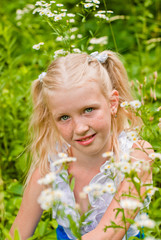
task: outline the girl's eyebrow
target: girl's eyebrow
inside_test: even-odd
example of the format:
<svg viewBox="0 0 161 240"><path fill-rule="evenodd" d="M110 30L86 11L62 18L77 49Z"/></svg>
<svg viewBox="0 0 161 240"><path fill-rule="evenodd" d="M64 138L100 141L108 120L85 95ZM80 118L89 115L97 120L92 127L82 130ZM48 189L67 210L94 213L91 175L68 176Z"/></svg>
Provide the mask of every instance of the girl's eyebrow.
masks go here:
<svg viewBox="0 0 161 240"><path fill-rule="evenodd" d="M85 105L84 105L80 108L80 112L81 111L87 108L92 107L98 107L101 105L97 102L93 102L89 103ZM54 118L58 118L64 115L69 115L69 113L65 112L61 112L59 113L54 113L53 116Z"/></svg>

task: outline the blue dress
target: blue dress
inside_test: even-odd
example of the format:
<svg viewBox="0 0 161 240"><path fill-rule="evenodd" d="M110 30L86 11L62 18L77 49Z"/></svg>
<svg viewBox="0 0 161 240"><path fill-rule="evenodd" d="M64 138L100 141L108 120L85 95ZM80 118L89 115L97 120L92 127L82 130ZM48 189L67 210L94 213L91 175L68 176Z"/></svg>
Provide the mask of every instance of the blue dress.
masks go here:
<svg viewBox="0 0 161 240"><path fill-rule="evenodd" d="M57 240L72 240L69 238L68 237L64 230L62 226L58 225L57 230L56 228ZM140 239L144 239L144 234L141 234L140 232L134 237L138 237Z"/></svg>

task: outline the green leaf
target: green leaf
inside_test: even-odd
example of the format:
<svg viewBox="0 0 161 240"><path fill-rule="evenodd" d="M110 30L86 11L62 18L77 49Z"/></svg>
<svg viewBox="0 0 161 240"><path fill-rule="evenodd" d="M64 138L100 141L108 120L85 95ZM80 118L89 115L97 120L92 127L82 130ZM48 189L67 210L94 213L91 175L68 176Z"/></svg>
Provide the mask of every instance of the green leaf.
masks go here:
<svg viewBox="0 0 161 240"><path fill-rule="evenodd" d="M56 220L54 218L50 223L53 228L56 229L58 226L58 224Z"/></svg>
<svg viewBox="0 0 161 240"><path fill-rule="evenodd" d="M20 235L17 229L15 229L14 236L14 240L21 240Z"/></svg>
<svg viewBox="0 0 161 240"><path fill-rule="evenodd" d="M17 182L14 182L9 185L7 190L12 193L19 195L22 195L23 191L23 185Z"/></svg>
<svg viewBox="0 0 161 240"><path fill-rule="evenodd" d="M48 221L44 221L46 222L40 222L38 226L38 232L41 237L44 235L47 229Z"/></svg>
<svg viewBox="0 0 161 240"><path fill-rule="evenodd" d="M131 236L131 237L128 238L128 240L138 240L139 238Z"/></svg>
<svg viewBox="0 0 161 240"><path fill-rule="evenodd" d="M70 185L71 191L75 190L74 189L75 183L75 178L72 178Z"/></svg>

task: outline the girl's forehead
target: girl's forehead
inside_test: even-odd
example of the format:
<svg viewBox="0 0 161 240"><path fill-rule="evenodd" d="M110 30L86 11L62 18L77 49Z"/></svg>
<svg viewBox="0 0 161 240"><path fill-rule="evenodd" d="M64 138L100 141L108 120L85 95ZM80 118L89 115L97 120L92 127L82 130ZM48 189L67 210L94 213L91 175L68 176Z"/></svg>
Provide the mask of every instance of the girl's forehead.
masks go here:
<svg viewBox="0 0 161 240"><path fill-rule="evenodd" d="M103 99L107 101L104 96L98 83L94 82L88 82L81 86L75 86L68 88L69 89L63 87L63 86L58 89L54 90L51 90L49 95L48 97L49 103L52 108L63 108L70 105L75 106L79 105L80 107L86 104L98 103L102 101Z"/></svg>

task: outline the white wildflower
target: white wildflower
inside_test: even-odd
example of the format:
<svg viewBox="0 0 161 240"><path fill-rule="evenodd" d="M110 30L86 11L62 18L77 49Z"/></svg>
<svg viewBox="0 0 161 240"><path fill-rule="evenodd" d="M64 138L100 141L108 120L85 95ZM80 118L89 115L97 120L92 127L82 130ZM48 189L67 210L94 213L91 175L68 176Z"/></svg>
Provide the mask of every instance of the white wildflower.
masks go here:
<svg viewBox="0 0 161 240"><path fill-rule="evenodd" d="M50 1L51 4L55 3L55 1Z"/></svg>
<svg viewBox="0 0 161 240"><path fill-rule="evenodd" d="M134 177L134 181L137 183L140 183L140 180L136 177Z"/></svg>
<svg viewBox="0 0 161 240"><path fill-rule="evenodd" d="M69 156L65 153L61 152L59 153L58 154L59 159L60 158L64 158L65 156L65 158Z"/></svg>
<svg viewBox="0 0 161 240"><path fill-rule="evenodd" d="M87 194L93 190L91 186L88 185L83 188L83 192Z"/></svg>
<svg viewBox="0 0 161 240"><path fill-rule="evenodd" d="M106 36L102 36L104 37L96 38L92 38L89 43L93 44L97 44L106 45L107 43L108 37Z"/></svg>
<svg viewBox="0 0 161 240"><path fill-rule="evenodd" d="M59 15L57 15L54 17L54 21L58 21L62 19L62 17L59 13Z"/></svg>
<svg viewBox="0 0 161 240"><path fill-rule="evenodd" d="M63 39L63 37L61 36L59 37L58 38L57 36L56 41L62 41Z"/></svg>
<svg viewBox="0 0 161 240"><path fill-rule="evenodd" d="M62 12L67 12L67 9L61 9Z"/></svg>
<svg viewBox="0 0 161 240"><path fill-rule="evenodd" d="M102 193L107 193L105 192L112 194L115 192L116 192L116 188L114 184L115 183L109 182L108 182L104 185L102 185Z"/></svg>
<svg viewBox="0 0 161 240"><path fill-rule="evenodd" d="M150 186L146 186L146 192L148 196L153 196L156 190L157 192L158 188L156 187Z"/></svg>
<svg viewBox="0 0 161 240"><path fill-rule="evenodd" d="M73 35L75 34L71 35L70 39L73 40L75 39L75 35Z"/></svg>
<svg viewBox="0 0 161 240"><path fill-rule="evenodd" d="M65 157L63 158L62 158L53 162L52 164L52 168L53 167L57 165L60 165L64 163L72 162L73 160L73 162L76 161L76 158L72 157Z"/></svg>
<svg viewBox="0 0 161 240"><path fill-rule="evenodd" d="M39 50L40 49L40 45L38 44L35 45L34 44L32 48L36 50Z"/></svg>
<svg viewBox="0 0 161 240"><path fill-rule="evenodd" d="M46 15L50 12L49 11L48 9L42 9L39 11L39 15L41 15L39 16Z"/></svg>
<svg viewBox="0 0 161 240"><path fill-rule="evenodd" d="M81 53L81 50L77 48L75 48L74 47L73 52L77 53Z"/></svg>
<svg viewBox="0 0 161 240"><path fill-rule="evenodd" d="M91 51L95 48L93 46L89 46L88 49L90 51Z"/></svg>
<svg viewBox="0 0 161 240"><path fill-rule="evenodd" d="M122 102L120 105L121 107L125 107L128 106L128 102L126 101Z"/></svg>
<svg viewBox="0 0 161 240"><path fill-rule="evenodd" d="M135 162L131 163L131 170L135 170L134 171L139 173L140 171L141 173L141 161L140 160L136 160L138 161L133 161Z"/></svg>
<svg viewBox="0 0 161 240"><path fill-rule="evenodd" d="M137 227L141 227L154 228L155 224L155 221L154 221L150 219L149 218L147 214L146 213L142 213L135 222L135 224Z"/></svg>
<svg viewBox="0 0 161 240"><path fill-rule="evenodd" d="M98 13L93 16L98 17L100 18L103 19L107 20L105 19L107 18L105 14L99 13Z"/></svg>
<svg viewBox="0 0 161 240"><path fill-rule="evenodd" d="M33 47L32 48L36 50L39 50L41 45L44 45L44 42L40 42L40 43L33 45Z"/></svg>
<svg viewBox="0 0 161 240"><path fill-rule="evenodd" d="M82 38L84 36L82 34L78 34L77 37L78 38Z"/></svg>
<svg viewBox="0 0 161 240"><path fill-rule="evenodd" d="M49 17L54 17L56 15L50 12L46 15Z"/></svg>
<svg viewBox="0 0 161 240"><path fill-rule="evenodd" d="M61 4L56 4L57 7L63 7L65 5Z"/></svg>
<svg viewBox="0 0 161 240"><path fill-rule="evenodd" d="M43 5L42 1L37 1L35 4L35 6L43 6Z"/></svg>
<svg viewBox="0 0 161 240"><path fill-rule="evenodd" d="M74 32L78 30L78 28L76 27L74 27L70 29L70 32Z"/></svg>
<svg viewBox="0 0 161 240"><path fill-rule="evenodd" d="M112 14L114 12L111 10L109 10L106 12Z"/></svg>
<svg viewBox="0 0 161 240"><path fill-rule="evenodd" d="M42 209L47 210L51 208L53 204L54 199L53 196L53 192L51 188L50 188L43 190L40 195L38 199L38 203L39 203Z"/></svg>
<svg viewBox="0 0 161 240"><path fill-rule="evenodd" d="M121 172L126 173L130 173L131 169L131 164L127 162L120 162L116 164L116 167L120 169Z"/></svg>
<svg viewBox="0 0 161 240"><path fill-rule="evenodd" d="M69 19L69 20L70 23L74 23L75 21L75 19Z"/></svg>
<svg viewBox="0 0 161 240"><path fill-rule="evenodd" d="M131 131L127 133L127 137L132 141L134 142L138 141L138 133L135 131Z"/></svg>
<svg viewBox="0 0 161 240"><path fill-rule="evenodd" d="M33 13L34 15L37 11L39 13L41 10L41 8L37 8L33 10Z"/></svg>
<svg viewBox="0 0 161 240"><path fill-rule="evenodd" d="M52 172L51 172L47 174L46 173L45 177L38 180L38 184L42 185L43 183L45 185L50 184L54 182L56 178L55 174Z"/></svg>
<svg viewBox="0 0 161 240"><path fill-rule="evenodd" d="M97 11L97 13L102 14L102 13L106 13L106 11L104 10L101 10Z"/></svg>
<svg viewBox="0 0 161 240"><path fill-rule="evenodd" d="M71 13L68 13L67 16L70 17L75 17L75 14Z"/></svg>
<svg viewBox="0 0 161 240"><path fill-rule="evenodd" d="M93 3L86 3L88 4L84 4L85 9L86 8L89 8L93 6Z"/></svg>
<svg viewBox="0 0 161 240"><path fill-rule="evenodd" d="M139 208L143 206L141 202L131 199L124 199L120 201L120 204L122 208L127 209L136 210L134 209Z"/></svg>
<svg viewBox="0 0 161 240"><path fill-rule="evenodd" d="M61 18L62 17L65 17L66 16L66 12L62 12L64 13L60 13Z"/></svg>
<svg viewBox="0 0 161 240"><path fill-rule="evenodd" d="M61 190L58 189L53 192L54 201L60 201L64 195L64 192Z"/></svg>
<svg viewBox="0 0 161 240"><path fill-rule="evenodd" d="M47 3L43 5L44 7L48 8L52 5L48 3Z"/></svg>
<svg viewBox="0 0 161 240"><path fill-rule="evenodd" d="M93 3L98 4L100 4L100 1L97 0L93 0Z"/></svg>
<svg viewBox="0 0 161 240"><path fill-rule="evenodd" d="M102 154L103 159L104 158L111 157L113 157L113 152L111 151L109 151Z"/></svg>
<svg viewBox="0 0 161 240"><path fill-rule="evenodd" d="M150 163L147 161L143 161L142 166L143 171L147 171L150 170Z"/></svg>
<svg viewBox="0 0 161 240"><path fill-rule="evenodd" d="M62 49L60 49L54 52L54 58L55 58L60 55L65 55L67 52L68 54L68 52Z"/></svg>
<svg viewBox="0 0 161 240"><path fill-rule="evenodd" d="M104 171L113 170L114 168L115 167L111 164L106 164L103 168Z"/></svg>
<svg viewBox="0 0 161 240"><path fill-rule="evenodd" d="M132 108L136 109L141 107L141 102L138 100L133 100L135 101L130 101L129 104Z"/></svg>
<svg viewBox="0 0 161 240"><path fill-rule="evenodd" d="M130 154L128 153L124 153L120 154L120 160L123 161L129 161L130 159Z"/></svg>
<svg viewBox="0 0 161 240"><path fill-rule="evenodd" d="M161 110L161 106L157 108L157 111L160 111Z"/></svg>

